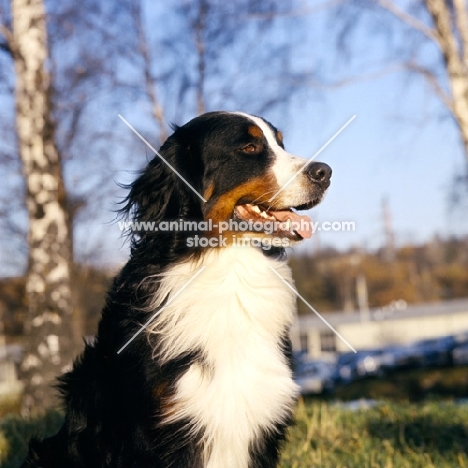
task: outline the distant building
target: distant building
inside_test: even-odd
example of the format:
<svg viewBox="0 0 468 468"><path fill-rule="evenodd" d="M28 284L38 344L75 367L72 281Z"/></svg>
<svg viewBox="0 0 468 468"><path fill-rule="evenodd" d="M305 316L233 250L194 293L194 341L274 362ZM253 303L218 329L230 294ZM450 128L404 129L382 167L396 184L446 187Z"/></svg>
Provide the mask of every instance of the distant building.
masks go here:
<svg viewBox="0 0 468 468"><path fill-rule="evenodd" d="M22 355L23 351L21 345L10 344L12 345L4 345L0 346L0 398L16 395L21 393L23 386L22 382L18 379L18 367L22 359Z"/></svg>
<svg viewBox="0 0 468 468"><path fill-rule="evenodd" d="M463 299L436 303L406 306L406 303L398 301L391 307L371 309L362 313L330 313L321 316L357 350L377 348L398 344L407 344L417 340L455 334L468 331L468 299ZM349 347L315 314L298 317L292 329L291 334L294 350L307 352L308 356L313 359L334 357L336 353L350 351Z"/></svg>

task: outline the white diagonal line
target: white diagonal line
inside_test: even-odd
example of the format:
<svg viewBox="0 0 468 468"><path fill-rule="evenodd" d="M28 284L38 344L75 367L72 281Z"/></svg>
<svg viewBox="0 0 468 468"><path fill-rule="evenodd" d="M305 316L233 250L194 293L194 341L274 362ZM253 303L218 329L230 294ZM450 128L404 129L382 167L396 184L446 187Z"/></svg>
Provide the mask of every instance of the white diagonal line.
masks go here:
<svg viewBox="0 0 468 468"><path fill-rule="evenodd" d="M198 192L176 169L168 162L164 159L158 151L138 132L120 113L118 116L137 136L164 162L183 182L201 199L205 202L208 201L201 195Z"/></svg>
<svg viewBox="0 0 468 468"><path fill-rule="evenodd" d="M324 319L322 315L315 310L299 293L299 292L292 287L272 266L269 266L272 271L287 285L289 289L290 289L302 300L305 305L309 307L309 309L313 311L319 318L321 320L344 342L354 353L357 353L356 349L331 325L328 321Z"/></svg>
<svg viewBox="0 0 468 468"><path fill-rule="evenodd" d="M354 115L325 143L296 173L268 200L270 202L294 180L319 154L347 127L356 117L356 115Z"/></svg>
<svg viewBox="0 0 468 468"><path fill-rule="evenodd" d="M149 324L167 307L199 274L207 267L203 265L184 285L181 289L176 292L164 306L155 313L132 337L132 338L125 343L119 350L116 354L120 354L142 331L146 329Z"/></svg>

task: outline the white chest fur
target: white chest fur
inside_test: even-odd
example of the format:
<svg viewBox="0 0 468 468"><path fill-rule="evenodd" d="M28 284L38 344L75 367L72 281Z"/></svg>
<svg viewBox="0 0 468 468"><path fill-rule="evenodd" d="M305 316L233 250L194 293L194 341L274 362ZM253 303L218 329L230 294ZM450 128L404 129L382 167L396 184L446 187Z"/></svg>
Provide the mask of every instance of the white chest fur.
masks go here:
<svg viewBox="0 0 468 468"><path fill-rule="evenodd" d="M297 391L290 370L281 350L281 338L291 323L295 305L295 296L270 267L274 268L287 282L292 282L290 270L285 263L267 258L257 249L244 247L231 247L225 249L207 251L198 263L191 262L175 265L161 278L160 289L154 307L167 297L169 304L161 312L150 331L158 334L163 346L162 360L169 361L189 351L202 351L205 361L203 365L193 364L178 382L171 413L165 422L188 418L204 433L205 468L248 468L249 445L263 432L288 417ZM180 294L179 292L203 265L205 269Z"/></svg>

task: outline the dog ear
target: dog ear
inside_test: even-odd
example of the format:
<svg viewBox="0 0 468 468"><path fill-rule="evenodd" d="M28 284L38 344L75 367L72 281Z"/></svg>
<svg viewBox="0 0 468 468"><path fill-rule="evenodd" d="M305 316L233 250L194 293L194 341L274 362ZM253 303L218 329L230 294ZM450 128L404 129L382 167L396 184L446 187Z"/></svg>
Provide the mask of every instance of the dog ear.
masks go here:
<svg viewBox="0 0 468 468"><path fill-rule="evenodd" d="M189 143L184 137L183 128L176 128L174 134L167 139L157 155L152 159L134 182L124 188L129 188L129 194L122 202L125 206L118 212L122 217L137 223L153 223L157 224L163 221L173 221L182 218L188 218L199 219L201 212L200 204L196 196L178 174L182 175L186 180L191 179L190 184L197 185L192 173L200 171L193 168L194 163ZM142 226L137 230L133 225L130 235L135 242L135 236L143 238L148 229Z"/></svg>

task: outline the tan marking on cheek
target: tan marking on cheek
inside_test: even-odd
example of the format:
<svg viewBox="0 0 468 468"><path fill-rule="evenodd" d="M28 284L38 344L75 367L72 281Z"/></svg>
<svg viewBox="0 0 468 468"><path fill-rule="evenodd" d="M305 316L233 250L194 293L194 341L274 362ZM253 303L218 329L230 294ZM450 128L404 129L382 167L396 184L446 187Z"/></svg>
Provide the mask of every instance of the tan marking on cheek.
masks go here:
<svg viewBox="0 0 468 468"><path fill-rule="evenodd" d="M242 198L248 198L251 202L268 205L268 200L279 188L273 175L268 175L261 178L256 178L249 181L220 196L219 198L206 215L204 219L211 219L215 222L220 221L224 221L230 218L237 202Z"/></svg>
<svg viewBox="0 0 468 468"><path fill-rule="evenodd" d="M255 125L252 125L248 127L248 133L255 138L259 139L263 137L263 132L259 127Z"/></svg>
<svg viewBox="0 0 468 468"><path fill-rule="evenodd" d="M160 399L168 396L170 387L169 383L166 381L161 381L154 389L153 395L159 400Z"/></svg>
<svg viewBox="0 0 468 468"><path fill-rule="evenodd" d="M215 184L210 184L205 191L203 197L208 201L211 197L214 191L215 186L213 185Z"/></svg>
<svg viewBox="0 0 468 468"><path fill-rule="evenodd" d="M176 405L170 383L166 381L162 381L154 388L153 393L155 399L158 403L161 413L165 417L169 417L175 413L176 409Z"/></svg>

